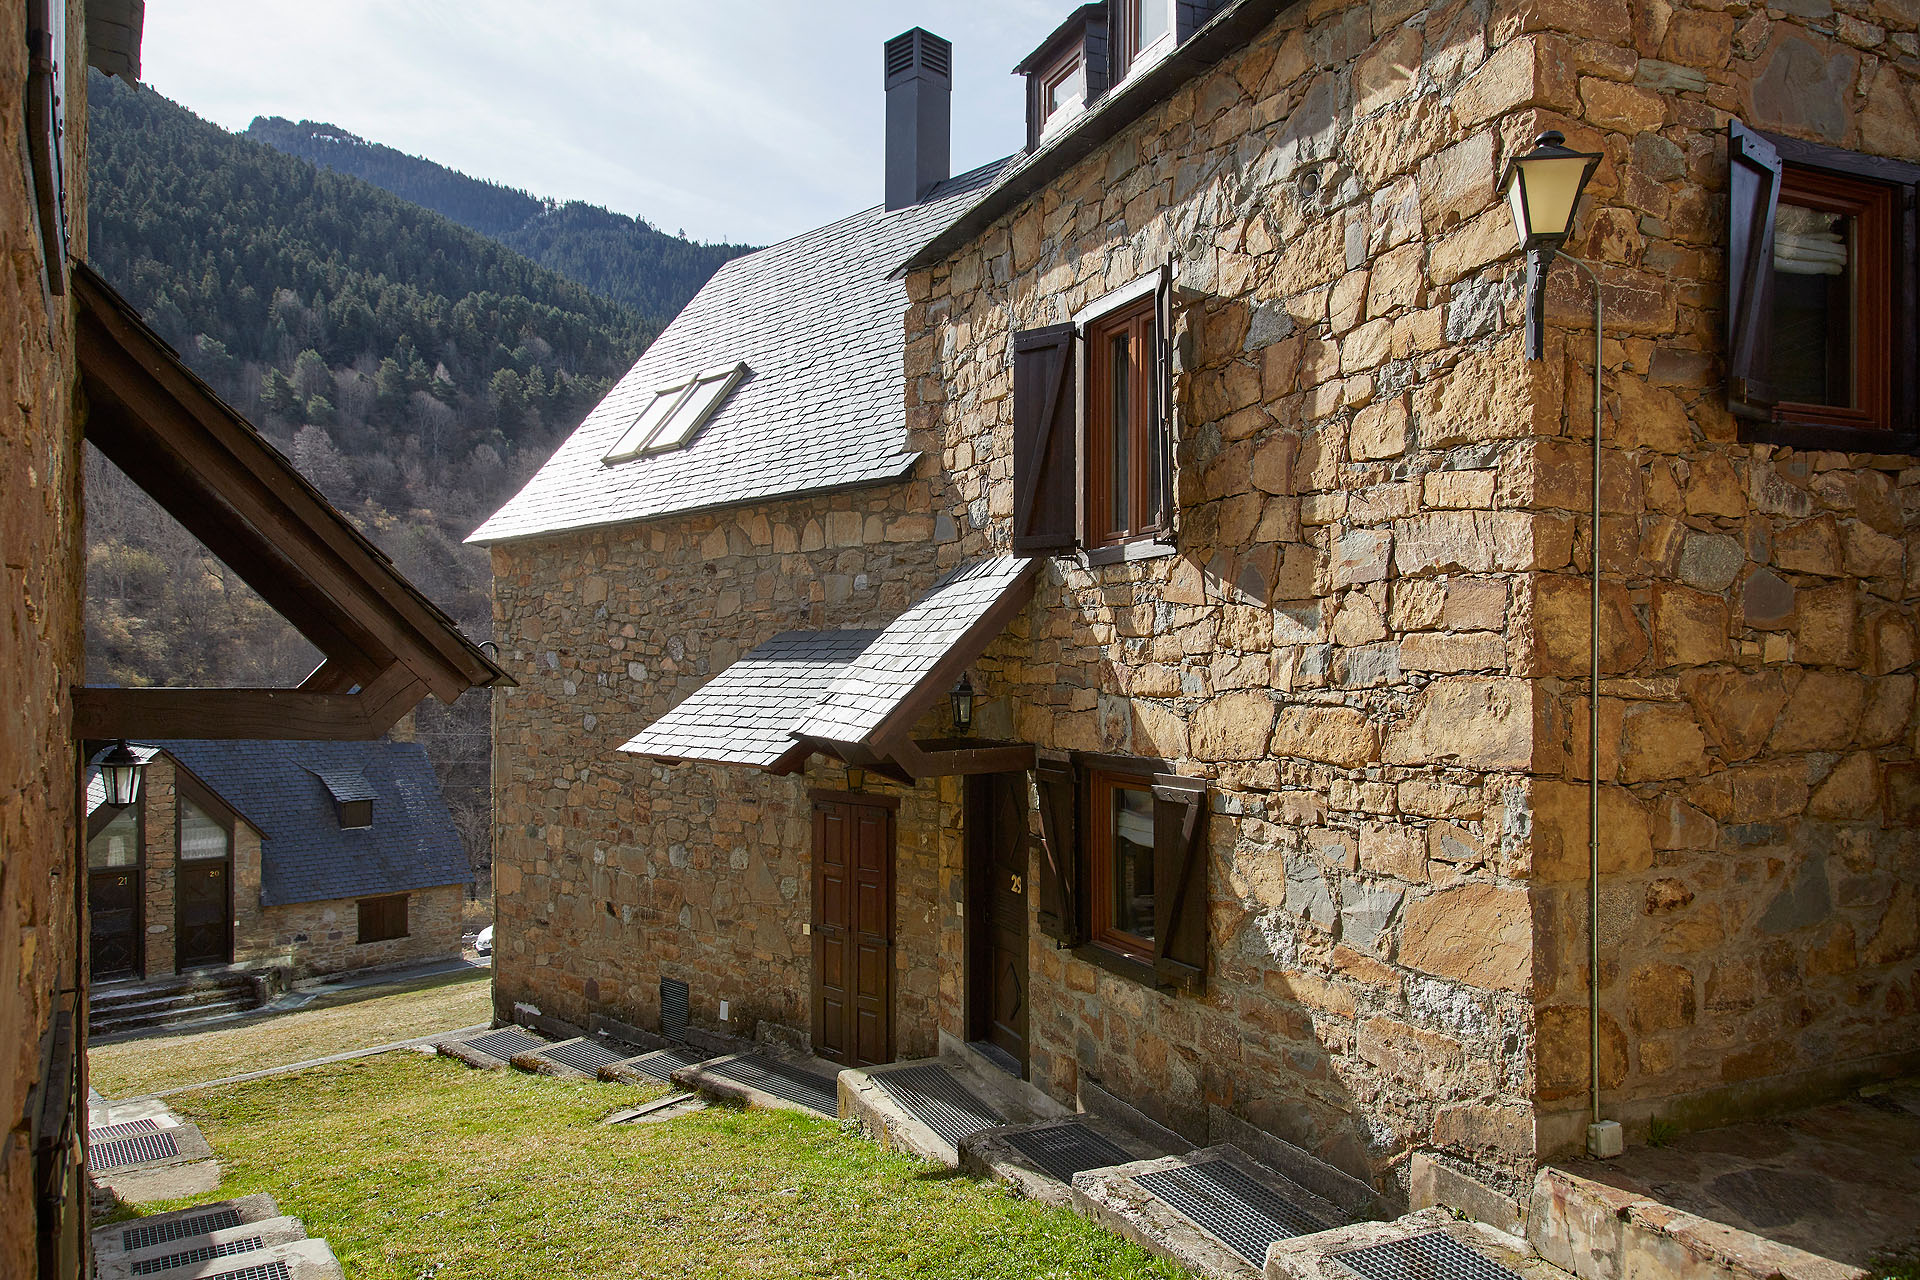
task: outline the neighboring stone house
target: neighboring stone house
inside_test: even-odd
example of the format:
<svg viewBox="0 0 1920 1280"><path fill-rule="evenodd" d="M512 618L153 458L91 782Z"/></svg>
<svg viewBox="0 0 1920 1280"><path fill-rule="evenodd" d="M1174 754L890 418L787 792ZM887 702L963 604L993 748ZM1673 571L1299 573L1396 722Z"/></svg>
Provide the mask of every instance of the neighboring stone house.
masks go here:
<svg viewBox="0 0 1920 1280"><path fill-rule="evenodd" d="M1583 1143L1588 1114L1587 714L1591 300L1570 268L1550 277L1544 361L1524 358L1520 261L1498 171L1549 128L1602 157L1568 250L1595 263L1605 300L1599 1106L1633 1138L1781 1107L1920 1065L1920 763L1916 763L1914 638L1920 583L1920 468L1914 468L1920 53L1913 10L1885 1L1776 10L1633 3L1172 4L1084 5L1028 59L1029 150L940 205L861 217L917 225L884 317L904 315L862 439L900 462L885 475L815 425L849 411L831 367L755 336L798 324L850 323L854 282L892 278L795 241L729 265L534 481L475 536L493 545L498 630L520 686L497 704L498 997L567 1018L657 1019L662 981L689 984L694 1021L744 1032L776 1023L846 1063L931 1053L944 1037L987 1043L1057 1098L1098 1086L1198 1140L1248 1121L1390 1191L1419 1151L1506 1187ZM661 391L738 358L751 372L690 446L627 456ZM979 701L958 741L940 704L961 674ZM777 413L728 424L758 382ZM946 49L910 32L900 67Z"/></svg>
<svg viewBox="0 0 1920 1280"><path fill-rule="evenodd" d="M109 807L99 778L89 781L87 839L91 980L154 979L204 966L286 967L299 976L385 966L461 953L462 911L473 877L431 763L418 743L397 741L335 743L178 741L135 745L148 764L140 797L132 806Z"/></svg>

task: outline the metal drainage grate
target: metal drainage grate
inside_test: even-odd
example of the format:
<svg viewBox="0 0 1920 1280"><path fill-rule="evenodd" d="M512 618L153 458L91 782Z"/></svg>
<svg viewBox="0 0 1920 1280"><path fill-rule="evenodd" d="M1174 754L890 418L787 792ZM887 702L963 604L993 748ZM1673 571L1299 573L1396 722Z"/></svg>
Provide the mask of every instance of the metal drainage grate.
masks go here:
<svg viewBox="0 0 1920 1280"><path fill-rule="evenodd" d="M132 1121L91 1128L88 1134L88 1141L90 1146L116 1139L144 1133L158 1132L159 1126L153 1119L140 1119Z"/></svg>
<svg viewBox="0 0 1920 1280"><path fill-rule="evenodd" d="M254 1237L199 1247L159 1258L135 1261L130 1268L135 1275L146 1275L172 1270L213 1259L256 1251L264 1247L264 1237Z"/></svg>
<svg viewBox="0 0 1920 1280"><path fill-rule="evenodd" d="M1256 1267L1264 1267L1267 1247L1274 1241L1325 1230L1327 1225L1251 1178L1226 1160L1215 1160L1135 1175L1133 1181L1215 1236Z"/></svg>
<svg viewBox="0 0 1920 1280"><path fill-rule="evenodd" d="M941 1138L957 1147L967 1137L983 1129L1006 1124L1005 1119L989 1105L967 1093L947 1071L936 1065L930 1064L874 1074L869 1078L911 1115L933 1129Z"/></svg>
<svg viewBox="0 0 1920 1280"><path fill-rule="evenodd" d="M631 1060L629 1066L651 1077L670 1084L672 1071L697 1064L705 1059L698 1050L682 1048L670 1048L646 1054Z"/></svg>
<svg viewBox="0 0 1920 1280"><path fill-rule="evenodd" d="M89 1154L89 1165L96 1170L107 1170L134 1164L174 1158L180 1153L171 1133L155 1132L106 1142L94 1147Z"/></svg>
<svg viewBox="0 0 1920 1280"><path fill-rule="evenodd" d="M515 1028L505 1028L484 1034L465 1042L466 1046L478 1052L503 1061L509 1061L514 1055L543 1047L547 1042L526 1034Z"/></svg>
<svg viewBox="0 0 1920 1280"><path fill-rule="evenodd" d="M1135 1158L1100 1134L1082 1124L1074 1122L1041 1129L1017 1131L1004 1134L1006 1142L1037 1166L1061 1181L1071 1183L1074 1173L1129 1163Z"/></svg>
<svg viewBox="0 0 1920 1280"><path fill-rule="evenodd" d="M292 1280L288 1265L283 1261L274 1261L206 1277L203 1280Z"/></svg>
<svg viewBox="0 0 1920 1280"><path fill-rule="evenodd" d="M837 1116L838 1110L835 1082L771 1059L755 1055L717 1063L706 1068L712 1075L761 1091L829 1117Z"/></svg>
<svg viewBox="0 0 1920 1280"><path fill-rule="evenodd" d="M1332 1256L1337 1261L1368 1280L1520 1280L1516 1273L1482 1256L1441 1231L1436 1231L1398 1240L1392 1240Z"/></svg>
<svg viewBox="0 0 1920 1280"><path fill-rule="evenodd" d="M611 1052L602 1046L589 1042L578 1042L543 1050L540 1056L589 1074L595 1074L601 1066L623 1060L623 1055Z"/></svg>
<svg viewBox="0 0 1920 1280"><path fill-rule="evenodd" d="M131 1227L123 1232L122 1249L128 1251L134 1251L209 1232L241 1225L242 1217L238 1210L227 1208L208 1213L164 1222Z"/></svg>
<svg viewBox="0 0 1920 1280"><path fill-rule="evenodd" d="M690 1004L689 986L685 981L663 977L660 981L661 1034L669 1039L678 1040L683 1038L688 1024Z"/></svg>

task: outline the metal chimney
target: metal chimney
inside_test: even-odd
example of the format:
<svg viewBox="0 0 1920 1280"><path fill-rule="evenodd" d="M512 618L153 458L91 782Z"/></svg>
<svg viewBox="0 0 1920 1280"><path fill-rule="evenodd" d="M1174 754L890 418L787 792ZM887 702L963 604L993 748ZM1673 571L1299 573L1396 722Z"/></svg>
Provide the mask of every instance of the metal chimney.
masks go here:
<svg viewBox="0 0 1920 1280"><path fill-rule="evenodd" d="M934 186L950 176L952 46L949 41L916 27L886 42L884 49L886 112L885 207L892 211L919 203Z"/></svg>

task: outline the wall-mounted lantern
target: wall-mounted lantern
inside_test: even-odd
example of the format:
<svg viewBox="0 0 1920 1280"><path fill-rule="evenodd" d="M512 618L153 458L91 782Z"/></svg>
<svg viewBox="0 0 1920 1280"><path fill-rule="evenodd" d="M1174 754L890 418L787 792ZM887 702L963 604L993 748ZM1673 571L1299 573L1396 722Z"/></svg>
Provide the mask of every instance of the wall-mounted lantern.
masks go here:
<svg viewBox="0 0 1920 1280"><path fill-rule="evenodd" d="M1540 134L1533 149L1510 160L1501 182L1527 262L1526 352L1529 359L1542 359L1544 332L1544 297L1548 268L1572 229L1575 212L1586 183L1603 157L1596 153L1579 153L1566 147L1564 135L1554 130Z"/></svg>
<svg viewBox="0 0 1920 1280"><path fill-rule="evenodd" d="M126 740L120 739L90 761L99 771L103 783L106 805L123 808L133 804L139 799L146 763L130 747Z"/></svg>
<svg viewBox="0 0 1920 1280"><path fill-rule="evenodd" d="M954 727L957 734L966 735L972 727L976 695L968 674L964 672L959 682L950 693L950 698Z"/></svg>

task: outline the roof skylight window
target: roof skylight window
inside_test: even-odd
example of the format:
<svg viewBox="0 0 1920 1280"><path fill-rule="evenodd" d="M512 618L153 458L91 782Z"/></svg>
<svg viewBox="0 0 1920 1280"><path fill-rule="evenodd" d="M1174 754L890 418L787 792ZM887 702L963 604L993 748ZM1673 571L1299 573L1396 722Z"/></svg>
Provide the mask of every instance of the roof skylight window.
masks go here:
<svg viewBox="0 0 1920 1280"><path fill-rule="evenodd" d="M655 388L653 400L645 407L602 460L609 465L644 455L682 448L691 442L727 395L749 371L743 362L711 369L686 380Z"/></svg>

